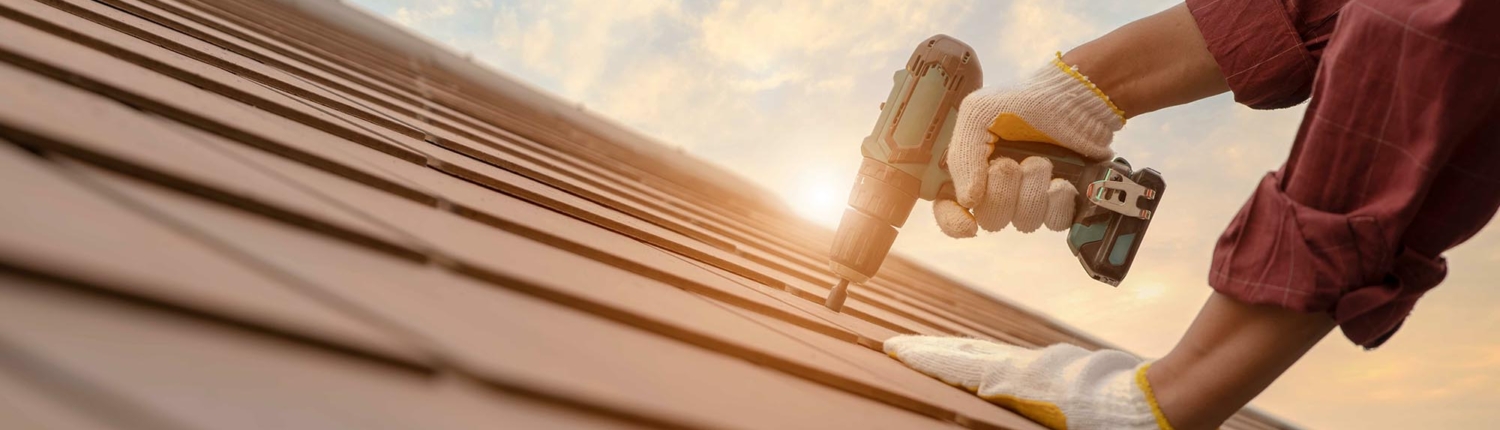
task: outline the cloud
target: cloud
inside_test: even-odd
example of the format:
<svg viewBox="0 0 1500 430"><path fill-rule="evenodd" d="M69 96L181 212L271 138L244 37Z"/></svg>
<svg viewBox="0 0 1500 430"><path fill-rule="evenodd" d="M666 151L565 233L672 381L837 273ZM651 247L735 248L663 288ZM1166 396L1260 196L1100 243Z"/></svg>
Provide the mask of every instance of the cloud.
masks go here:
<svg viewBox="0 0 1500 430"><path fill-rule="evenodd" d="M1013 79L1023 78L1029 71L1042 65L1058 51L1077 45L1092 38L1096 32L1096 26L1081 14L1065 9L1062 2L1043 0L1017 0L1012 2L1006 12L1004 25L998 25L1000 59L1011 64L1021 65L991 72Z"/></svg>
<svg viewBox="0 0 1500 430"><path fill-rule="evenodd" d="M883 0L864 2L854 2L830 0L796 1L750 1L729 0L723 2L702 20L702 46L707 53L720 61L740 66L753 71L768 70L795 60L800 65L811 59L837 53L834 58L844 60L901 49L910 49L904 39L920 40L927 35L913 33L925 27L952 21L966 8L964 2Z"/></svg>
<svg viewBox="0 0 1500 430"><path fill-rule="evenodd" d="M428 9L420 9L404 7L399 8L391 18L398 23L410 27L425 25L427 23L449 17L456 13L457 9L456 5L452 2L444 4L440 4Z"/></svg>
<svg viewBox="0 0 1500 430"><path fill-rule="evenodd" d="M493 37L497 45L520 51L521 65L531 70L556 76L565 94L573 95L586 94L611 80L606 76L611 70L610 65L622 56L645 52L659 40L661 26L682 19L677 3L664 0L605 1L563 0L559 1L524 1L500 4L495 15Z"/></svg>

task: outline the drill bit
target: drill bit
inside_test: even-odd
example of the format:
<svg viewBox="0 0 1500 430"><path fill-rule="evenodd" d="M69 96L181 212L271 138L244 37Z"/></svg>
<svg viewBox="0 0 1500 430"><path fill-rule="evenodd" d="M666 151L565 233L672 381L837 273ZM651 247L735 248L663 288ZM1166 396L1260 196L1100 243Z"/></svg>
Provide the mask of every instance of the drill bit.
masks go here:
<svg viewBox="0 0 1500 430"><path fill-rule="evenodd" d="M840 312L847 296L847 288L849 284L849 280L845 279L841 279L832 289L825 303L826 307L836 312Z"/></svg>

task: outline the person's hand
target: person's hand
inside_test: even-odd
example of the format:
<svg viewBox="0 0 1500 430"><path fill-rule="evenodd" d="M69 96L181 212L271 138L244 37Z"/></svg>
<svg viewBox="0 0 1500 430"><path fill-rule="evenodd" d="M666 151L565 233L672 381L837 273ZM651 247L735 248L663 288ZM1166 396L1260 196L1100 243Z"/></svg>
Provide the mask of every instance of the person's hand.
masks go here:
<svg viewBox="0 0 1500 430"><path fill-rule="evenodd" d="M897 336L884 342L885 352L913 369L952 385L966 389L989 401L1011 410L1052 429L1172 429L1158 408L1145 374L1150 364L1124 352L1112 350L1090 352L1071 344L1059 344L1036 350L966 338L926 336Z"/></svg>
<svg viewBox="0 0 1500 430"><path fill-rule="evenodd" d="M985 88L968 95L961 104L947 157L948 168L955 187L956 201L941 200L934 203L935 218L944 233L955 238L973 237L981 227L988 231L998 231L1011 223L1018 231L1031 232L1044 225L1055 231L1067 229L1072 221L1077 190L1067 181L1051 178L1052 163L1044 157L1030 157L1019 163L1004 156L990 161L996 135L1003 140L1053 143L1074 151L1091 160L1113 156L1110 146L1113 134L1124 125L1124 114L1113 106L1107 97L1074 68L1064 65L1060 57L1020 84Z"/></svg>

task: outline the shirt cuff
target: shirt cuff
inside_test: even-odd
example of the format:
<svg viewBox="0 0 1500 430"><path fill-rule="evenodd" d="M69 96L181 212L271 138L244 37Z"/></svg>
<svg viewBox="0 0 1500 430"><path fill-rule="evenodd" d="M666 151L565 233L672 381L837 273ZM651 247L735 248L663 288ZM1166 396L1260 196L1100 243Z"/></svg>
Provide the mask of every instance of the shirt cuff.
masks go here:
<svg viewBox="0 0 1500 430"><path fill-rule="evenodd" d="M1303 312L1324 312L1332 316L1350 340L1369 349L1378 346L1393 333L1410 312L1416 300L1442 280L1446 273L1444 259L1423 256L1404 247L1398 252L1383 241L1381 224L1373 217L1324 212L1293 200L1280 189L1280 175L1272 173L1266 176L1218 241L1210 268L1209 284L1218 292L1243 303L1273 306Z"/></svg>
<svg viewBox="0 0 1500 430"><path fill-rule="evenodd" d="M1186 4L1206 42L1208 49L1220 67L1237 102L1259 110L1289 107L1305 101L1310 94L1317 63L1308 49L1289 13L1281 1L1259 0L1187 0Z"/></svg>

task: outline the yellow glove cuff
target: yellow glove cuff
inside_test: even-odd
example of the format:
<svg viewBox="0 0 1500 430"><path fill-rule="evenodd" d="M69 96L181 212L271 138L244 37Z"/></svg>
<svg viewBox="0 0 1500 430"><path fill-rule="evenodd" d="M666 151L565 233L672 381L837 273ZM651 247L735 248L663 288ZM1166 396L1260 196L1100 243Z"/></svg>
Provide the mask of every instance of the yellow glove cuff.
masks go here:
<svg viewBox="0 0 1500 430"><path fill-rule="evenodd" d="M1062 59L1062 53L1058 51L1054 60L1054 65L1067 74L1087 87L1112 110L1119 119L1123 126L1126 122L1124 112L1114 104L1110 98L1084 75L1079 72L1076 66L1071 66L1065 63Z"/></svg>
<svg viewBox="0 0 1500 430"><path fill-rule="evenodd" d="M1148 403L1157 422L1158 426L1161 430L1173 430L1173 428L1162 411L1147 378L1147 371L1151 364L1149 363L1139 367L1135 378L1138 386L1142 391Z"/></svg>

